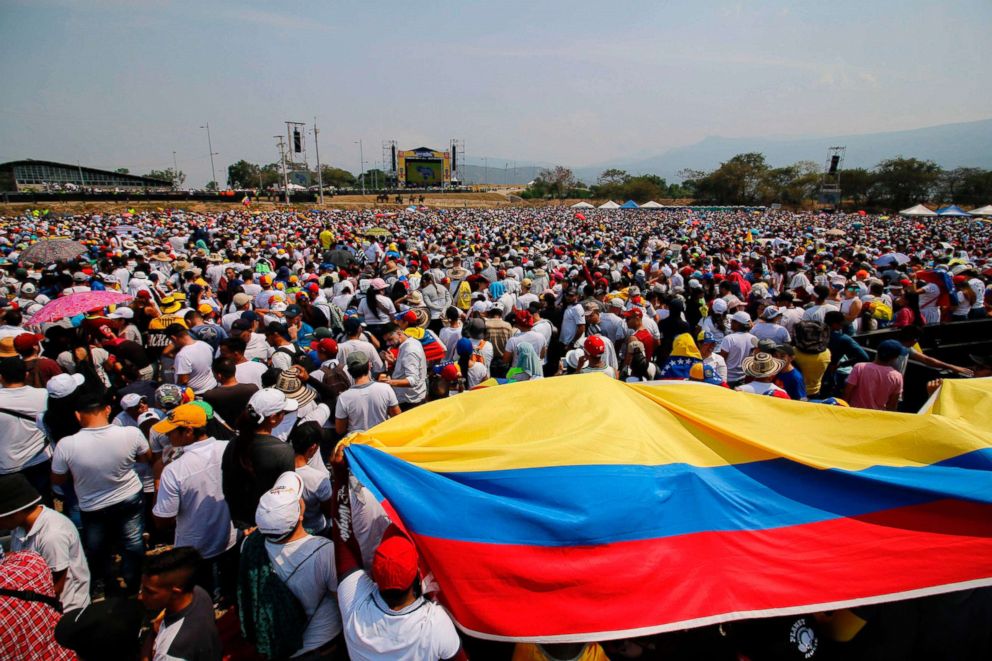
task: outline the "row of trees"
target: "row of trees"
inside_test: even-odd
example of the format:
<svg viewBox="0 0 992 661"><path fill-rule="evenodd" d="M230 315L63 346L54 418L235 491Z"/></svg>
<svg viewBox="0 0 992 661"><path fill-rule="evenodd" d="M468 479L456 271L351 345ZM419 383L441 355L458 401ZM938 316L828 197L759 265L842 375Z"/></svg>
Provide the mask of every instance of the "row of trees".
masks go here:
<svg viewBox="0 0 992 661"><path fill-rule="evenodd" d="M654 199L691 198L702 204L765 205L776 203L799 207L818 201L823 176L821 166L811 161L803 161L784 167L771 167L762 153L744 153L735 156L711 171L682 170L682 184L669 184L657 175L632 175L621 169L608 169L601 174L594 185L588 186L579 181L570 169L560 166L543 170L521 195L528 199L589 198L623 200L632 199L639 203ZM953 203L974 206L992 203L992 171L968 166L945 170L932 161L901 157L883 160L873 168L841 169L839 179L843 200L853 206L886 209L901 209L920 202Z"/></svg>
<svg viewBox="0 0 992 661"><path fill-rule="evenodd" d="M273 186L279 187L283 185L282 169L280 163L273 163L262 165L251 163L241 159L228 167L227 185L233 188L269 188ZM321 179L324 186L339 188L348 188L356 185L356 178L352 173L340 168L326 165L321 167ZM310 181L316 183L318 179L317 172L314 170L307 173Z"/></svg>
<svg viewBox="0 0 992 661"><path fill-rule="evenodd" d="M858 168L841 170L839 178L843 199L859 207L898 209L922 202L980 205L992 201L992 170L965 167L945 170L932 161L913 158L898 157L882 161L872 169ZM735 156L711 172L683 171L683 185L697 202L715 204L763 205L777 203L799 206L817 199L822 176L817 163L805 161L786 167L772 168L761 153L747 153Z"/></svg>
<svg viewBox="0 0 992 661"><path fill-rule="evenodd" d="M639 203L660 199L685 197L689 191L677 184L669 184L662 178L656 175L631 175L626 171L618 169L608 169L602 173L595 184L588 186L577 179L571 169L561 166L557 166L553 168L542 170L523 192L522 197L529 199L602 198L622 200L632 199Z"/></svg>

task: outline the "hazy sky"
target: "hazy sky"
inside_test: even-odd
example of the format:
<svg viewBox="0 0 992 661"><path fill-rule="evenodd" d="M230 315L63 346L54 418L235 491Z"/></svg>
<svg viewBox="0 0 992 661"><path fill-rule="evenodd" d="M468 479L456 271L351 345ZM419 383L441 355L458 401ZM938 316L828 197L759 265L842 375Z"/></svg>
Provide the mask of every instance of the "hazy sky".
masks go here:
<svg viewBox="0 0 992 661"><path fill-rule="evenodd" d="M85 0L0 0L0 161L31 157L143 172L171 166L173 149L191 184L202 185L211 176L206 136L200 125L210 122L218 179L224 182L227 164L239 159L268 163L277 159L274 135L285 132L284 120L319 121L322 161L358 171L360 138L369 166L381 158L381 141L396 138L401 148L446 147L450 138L464 138L470 163L488 157L584 166L622 157L647 156L709 136L828 135L905 129L992 117L992 53L988 39L992 10L991 0L792 0L745 1L695 0L532 1L308 2Z"/></svg>

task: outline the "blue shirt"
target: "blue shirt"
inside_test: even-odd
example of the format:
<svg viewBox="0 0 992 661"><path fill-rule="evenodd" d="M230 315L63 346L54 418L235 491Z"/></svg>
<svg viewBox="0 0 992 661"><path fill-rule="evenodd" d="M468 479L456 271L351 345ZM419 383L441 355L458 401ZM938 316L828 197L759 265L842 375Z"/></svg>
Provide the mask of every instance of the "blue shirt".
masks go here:
<svg viewBox="0 0 992 661"><path fill-rule="evenodd" d="M777 385L787 392L791 399L796 400L806 400L807 394L804 379L800 370L794 367L790 372L780 371L777 376L775 383Z"/></svg>

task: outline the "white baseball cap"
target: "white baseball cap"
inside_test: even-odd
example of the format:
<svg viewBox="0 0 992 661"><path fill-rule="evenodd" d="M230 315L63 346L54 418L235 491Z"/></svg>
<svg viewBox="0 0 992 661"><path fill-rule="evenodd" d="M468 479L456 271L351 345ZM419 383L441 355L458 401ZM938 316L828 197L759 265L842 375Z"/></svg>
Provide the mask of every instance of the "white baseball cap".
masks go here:
<svg viewBox="0 0 992 661"><path fill-rule="evenodd" d="M54 398L63 398L73 393L78 387L82 386L85 380L83 375L79 374L67 374L63 373L54 376L47 382L46 387L48 394Z"/></svg>
<svg viewBox="0 0 992 661"><path fill-rule="evenodd" d="M272 387L259 390L249 400L248 405L256 415L264 418L280 412L292 412L298 409L298 400L287 398L284 392Z"/></svg>
<svg viewBox="0 0 992 661"><path fill-rule="evenodd" d="M726 301L722 298L718 298L713 301L712 308L713 312L717 314L723 314L727 312L728 306Z"/></svg>
<svg viewBox="0 0 992 661"><path fill-rule="evenodd" d="M731 317L732 321L734 321L743 325L751 325L751 320L750 315L744 311L736 311Z"/></svg>
<svg viewBox="0 0 992 661"><path fill-rule="evenodd" d="M266 536L278 539L286 536L295 529L300 517L301 511L300 501L302 490L302 480L294 471L288 471L281 474L272 488L261 496L255 515L255 521L259 531Z"/></svg>
<svg viewBox="0 0 992 661"><path fill-rule="evenodd" d="M139 426L143 425L147 421L151 420L157 422L161 420L161 418L158 413L153 410L149 410L139 415L137 422Z"/></svg>
<svg viewBox="0 0 992 661"><path fill-rule="evenodd" d="M134 319L134 312L131 308L127 307L119 307L112 313L108 315L108 319Z"/></svg>
<svg viewBox="0 0 992 661"><path fill-rule="evenodd" d="M142 396L136 393L128 393L121 398L121 406L124 410L139 406L142 400Z"/></svg>

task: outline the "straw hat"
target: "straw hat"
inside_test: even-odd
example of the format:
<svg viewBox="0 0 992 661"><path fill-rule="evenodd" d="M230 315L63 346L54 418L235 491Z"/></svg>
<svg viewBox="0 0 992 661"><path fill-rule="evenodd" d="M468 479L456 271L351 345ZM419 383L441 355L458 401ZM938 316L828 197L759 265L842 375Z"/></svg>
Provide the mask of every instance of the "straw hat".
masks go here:
<svg viewBox="0 0 992 661"><path fill-rule="evenodd" d="M292 399L297 401L299 407L305 406L315 400L316 396L316 391L304 384L296 370L291 368L282 371L279 376L276 384L276 388L285 394L288 399Z"/></svg>
<svg viewBox="0 0 992 661"><path fill-rule="evenodd" d="M748 375L755 378L763 378L777 374L784 366L784 361L773 357L769 354L764 352L760 352L754 355L744 358L741 365L743 371Z"/></svg>
<svg viewBox="0 0 992 661"><path fill-rule="evenodd" d="M8 358L15 357L19 355L16 350L14 344L14 336L0 338L0 358Z"/></svg>
<svg viewBox="0 0 992 661"><path fill-rule="evenodd" d="M154 255L152 259L156 261L169 262L173 261L169 255L163 251L160 251Z"/></svg>

